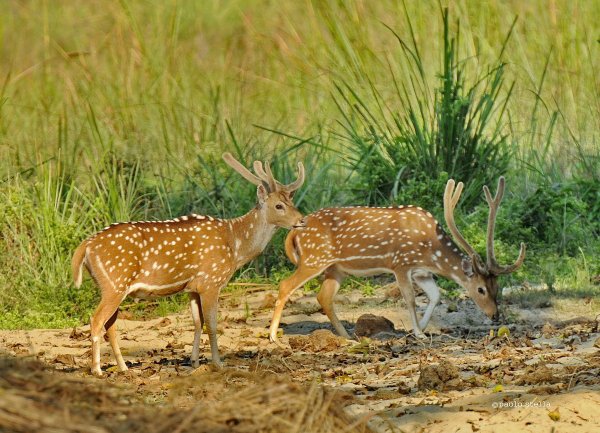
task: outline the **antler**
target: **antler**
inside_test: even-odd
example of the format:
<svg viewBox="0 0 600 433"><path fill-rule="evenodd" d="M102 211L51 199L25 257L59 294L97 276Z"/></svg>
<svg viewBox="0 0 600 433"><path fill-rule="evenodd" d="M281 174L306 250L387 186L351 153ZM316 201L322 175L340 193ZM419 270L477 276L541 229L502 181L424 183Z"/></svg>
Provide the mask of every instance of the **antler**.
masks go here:
<svg viewBox="0 0 600 433"><path fill-rule="evenodd" d="M267 187L269 186L268 182L258 177L252 173L243 165L233 157L231 153L227 152L222 155L223 160L247 180L255 185L259 185L263 184Z"/></svg>
<svg viewBox="0 0 600 433"><path fill-rule="evenodd" d="M268 184L270 191L275 191L279 189L279 182L277 182L273 176L271 171L269 161L265 162L264 166L266 167L266 171L263 167L262 163L259 161L254 161L254 169L258 176L264 181Z"/></svg>
<svg viewBox="0 0 600 433"><path fill-rule="evenodd" d="M286 185L282 184L274 178L269 162L265 162L263 169L263 164L259 161L255 161L253 165L256 175L252 173L243 165L238 161L229 152L225 152L222 156L225 161L246 179L256 185L262 184L271 192L280 190L290 193L295 191L301 187L305 179L305 172L302 162L297 162L298 172L298 178L293 182Z"/></svg>
<svg viewBox="0 0 600 433"><path fill-rule="evenodd" d="M525 258L526 247L524 243L521 243L519 256L513 265L503 266L498 265L495 255L494 246L494 241L495 223L497 215L497 211L504 194L505 186L505 179L502 175L498 181L498 185L495 197L492 199L490 191L487 185L483 187L486 199L490 209L489 211L487 231L486 249L487 257L487 266L489 273L496 275L512 273L522 265Z"/></svg>
<svg viewBox="0 0 600 433"><path fill-rule="evenodd" d="M477 272L484 275L488 275L488 270L484 264L479 254L474 249L465 239L457 228L454 218L454 210L458 202L464 186L462 182L457 183L455 188L455 181L451 178L447 183L444 195L444 214L446 222L451 233L457 242L467 253L472 260L474 265L477 269Z"/></svg>
<svg viewBox="0 0 600 433"><path fill-rule="evenodd" d="M290 192L293 192L300 188L304 182L305 178L305 174L304 167L302 162L298 162L297 165L298 171L298 175L297 179L293 182L282 187L287 191Z"/></svg>
<svg viewBox="0 0 600 433"><path fill-rule="evenodd" d="M302 162L298 162L298 178L293 182L289 184L285 185L276 180L273 175L269 163L265 163L265 170L263 170L259 163L255 162L254 166L255 170L260 177L266 178L270 181L274 182L274 186L279 190L285 191L289 193L293 192L300 188L304 182L305 176L304 167Z"/></svg>

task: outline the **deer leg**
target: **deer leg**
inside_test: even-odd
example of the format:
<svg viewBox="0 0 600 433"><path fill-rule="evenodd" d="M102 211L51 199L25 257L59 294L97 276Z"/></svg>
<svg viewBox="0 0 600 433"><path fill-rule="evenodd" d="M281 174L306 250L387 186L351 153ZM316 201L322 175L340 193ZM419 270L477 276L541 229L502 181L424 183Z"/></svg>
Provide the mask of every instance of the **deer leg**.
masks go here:
<svg viewBox="0 0 600 433"><path fill-rule="evenodd" d="M124 360L119 346L116 331L116 325L115 323L118 316L118 307L115 312L107 322L104 326L114 355L117 362L118 367L120 371L127 371L128 368Z"/></svg>
<svg viewBox="0 0 600 433"><path fill-rule="evenodd" d="M91 329L92 351L92 373L102 377L102 372L100 366L100 344L102 332L102 329L117 311L119 306L123 299L123 296L115 294L114 292L106 296L104 291L100 303L90 320ZM120 349L119 351L119 356L115 351L115 357L119 363ZM110 326L107 328L111 328L114 326ZM109 340L111 335L109 332ZM111 346L113 341L111 340Z"/></svg>
<svg viewBox="0 0 600 433"><path fill-rule="evenodd" d="M426 338L425 334L421 330L417 321L416 311L415 294L409 274L403 271L395 271L395 276L397 280L399 288L406 303L410 316L414 334L418 338Z"/></svg>
<svg viewBox="0 0 600 433"><path fill-rule="evenodd" d="M213 287L202 292L201 299L201 316L206 324L207 332L208 333L211 350L212 363L217 367L221 367L223 365L219 355L217 339L217 324L218 302L219 288Z"/></svg>
<svg viewBox="0 0 600 433"><path fill-rule="evenodd" d="M303 285L309 280L315 277L321 273L323 269L311 268L304 266L301 263L294 273L289 277L280 283L278 298L275 304L275 308L270 327L270 332L269 337L271 341L281 347L277 337L277 332L284 307L289 298L295 290Z"/></svg>
<svg viewBox="0 0 600 433"><path fill-rule="evenodd" d="M201 341L201 337L204 320L201 308L201 303L200 294L193 292L189 294L190 298L190 304L192 316L193 319L195 332L194 333L194 339L192 351L191 358L192 367L197 368L199 367L199 346Z"/></svg>
<svg viewBox="0 0 600 433"><path fill-rule="evenodd" d="M425 292L429 299L429 303L424 314L422 318L419 322L419 327L422 331L425 329L432 315L432 314L440 299L440 290L432 276L430 274L426 276L422 275L413 275L412 278L414 283L416 284Z"/></svg>
<svg viewBox="0 0 600 433"><path fill-rule="evenodd" d="M317 299L323 310L329 319L337 333L341 336L347 339L351 338L346 330L338 318L334 310L333 300L336 294L339 289L344 277L342 274L332 269L328 269L325 273L325 279L317 296Z"/></svg>

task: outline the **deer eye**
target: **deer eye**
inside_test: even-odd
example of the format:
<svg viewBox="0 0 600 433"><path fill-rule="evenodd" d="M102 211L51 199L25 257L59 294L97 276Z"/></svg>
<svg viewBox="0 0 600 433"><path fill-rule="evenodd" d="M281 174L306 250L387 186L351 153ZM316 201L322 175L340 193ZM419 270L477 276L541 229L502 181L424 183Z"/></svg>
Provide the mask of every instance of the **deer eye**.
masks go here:
<svg viewBox="0 0 600 433"><path fill-rule="evenodd" d="M284 208L285 207L281 204L278 204L274 207L278 210L283 210Z"/></svg>
<svg viewBox="0 0 600 433"><path fill-rule="evenodd" d="M478 288L478 293L484 295L486 292L485 288L481 287Z"/></svg>

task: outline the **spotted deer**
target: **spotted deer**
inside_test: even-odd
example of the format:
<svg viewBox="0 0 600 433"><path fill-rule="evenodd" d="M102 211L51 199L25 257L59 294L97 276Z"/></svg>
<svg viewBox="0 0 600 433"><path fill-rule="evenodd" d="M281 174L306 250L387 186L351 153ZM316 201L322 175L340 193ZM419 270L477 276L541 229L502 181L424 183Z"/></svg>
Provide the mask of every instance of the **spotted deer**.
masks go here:
<svg viewBox="0 0 600 433"><path fill-rule="evenodd" d="M291 201L295 192L304 182L304 166L298 162L298 179L287 185L280 184L273 176L268 163L254 162L255 176L230 154L225 152L223 159L247 180L257 186L257 205L245 215L229 220L193 214L166 221L116 223L80 243L74 254L72 268L76 287L81 286L84 265L101 290L101 301L91 318L92 373L102 375L100 364L100 338L104 326L120 371L127 370L117 340L115 324L120 303L128 296L139 298L167 296L183 291L189 293L195 331L191 359L193 365L198 367L199 349L203 324L206 323L213 364L221 365L217 344L216 329L218 298L220 290L230 279L237 269L261 254L278 227L297 228L304 224L302 216Z"/></svg>
<svg viewBox="0 0 600 433"><path fill-rule="evenodd" d="M487 230L487 260L486 264L459 231L454 220L454 210L463 189L462 182L455 186L454 180L448 180L444 196L444 215L451 234L466 253L462 252L453 240L447 235L431 213L414 206L401 206L393 208L350 207L322 209L305 217L306 227L289 232L284 246L288 257L297 267L296 271L288 278L281 282L270 329L270 340L278 344L277 332L284 305L294 291L311 279L324 272L324 279L317 299L338 334L346 338L350 337L336 315L333 306L333 299L346 275L373 275L385 273L394 274L408 309L415 335L421 337L440 298L440 290L431 274L436 274L452 280L466 289L468 294L490 318L497 319L497 277L514 271L522 265L525 257L525 245L521 244L520 253L515 263L509 266L499 266L494 255L494 229L497 211L505 189L505 179L500 177L497 192L493 200L487 185L483 188L490 209ZM429 298L429 303L420 321L417 321L413 284L419 286Z"/></svg>

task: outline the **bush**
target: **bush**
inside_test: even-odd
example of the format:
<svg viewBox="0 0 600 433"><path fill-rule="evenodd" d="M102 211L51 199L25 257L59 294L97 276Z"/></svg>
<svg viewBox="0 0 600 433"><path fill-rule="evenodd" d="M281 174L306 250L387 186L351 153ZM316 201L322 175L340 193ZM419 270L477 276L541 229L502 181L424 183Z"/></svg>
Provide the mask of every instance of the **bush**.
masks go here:
<svg viewBox="0 0 600 433"><path fill-rule="evenodd" d="M337 104L343 116L341 137L349 144L346 156L349 167L355 175L351 187L356 195L369 204L385 204L401 195L403 200L420 200L420 195L409 197L407 192L420 193L414 182L423 183L434 204L440 202L447 176L463 181L466 186L462 200L463 206L470 208L476 204L483 185L493 182L508 169L511 153L506 136L502 133L505 108L511 94L512 86L504 92L504 64L498 60L484 72L473 72L467 67L473 61L459 57L459 25L453 37L449 35L448 11L444 8L442 15L444 28L442 70L439 76L439 83L432 97L428 91L429 87L415 42L411 48L398 36L409 74L400 83L393 75L391 80L396 86L396 97L404 112L388 115L371 108L359 94L349 86L337 86L341 99ZM371 85L371 95L376 107L384 106L382 95Z"/></svg>

